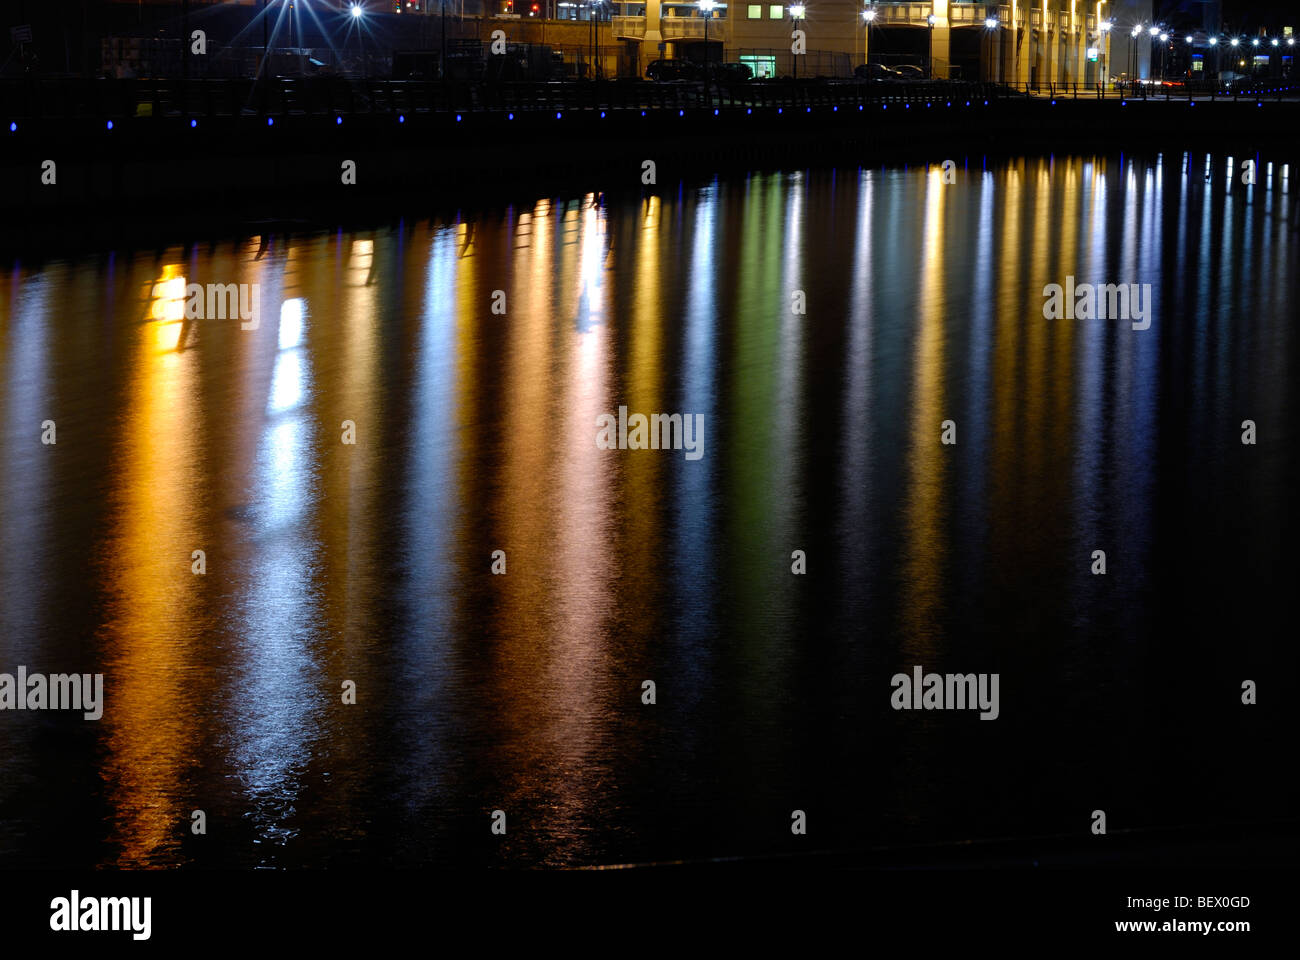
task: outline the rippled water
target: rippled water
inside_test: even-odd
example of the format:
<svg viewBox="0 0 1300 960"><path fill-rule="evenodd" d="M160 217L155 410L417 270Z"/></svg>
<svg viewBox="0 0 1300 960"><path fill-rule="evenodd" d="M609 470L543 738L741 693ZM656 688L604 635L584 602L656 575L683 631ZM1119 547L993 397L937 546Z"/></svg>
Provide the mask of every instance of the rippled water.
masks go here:
<svg viewBox="0 0 1300 960"><path fill-rule="evenodd" d="M1087 833L1091 810L1107 809L1111 830L1274 817L1286 813L1273 749L1280 734L1284 544L1294 531L1297 243L1284 218L1296 171L1266 166L1256 187L1230 189L1222 158L1171 156L967 161L948 185L938 167L759 174L631 199L573 197L364 232L266 237L68 262L14 263L0 279L0 670L103 672L107 705L98 723L70 713L0 711L0 864L293 866L351 863L586 864L904 845L943 839ZM890 709L890 676L912 669L1001 674L1001 716ZM1044 286L1067 280L1152 284L1153 323L1043 319ZM599 449L597 417L628 411L702 415L702 452ZM258 284L260 324L183 317L187 283ZM1242 680L1261 682L1261 704L1241 706ZM791 835L792 810L807 812L808 836ZM1242 420L1257 421L1259 443L1241 444ZM1107 551L1107 575L1090 573L1095 549ZM943 420L955 421L956 445L939 443ZM192 835L190 813L202 809L209 832ZM506 836L489 831L495 809L507 814ZM206 551L206 574L191 573L192 551ZM794 550L806 552L807 574L791 574Z"/></svg>

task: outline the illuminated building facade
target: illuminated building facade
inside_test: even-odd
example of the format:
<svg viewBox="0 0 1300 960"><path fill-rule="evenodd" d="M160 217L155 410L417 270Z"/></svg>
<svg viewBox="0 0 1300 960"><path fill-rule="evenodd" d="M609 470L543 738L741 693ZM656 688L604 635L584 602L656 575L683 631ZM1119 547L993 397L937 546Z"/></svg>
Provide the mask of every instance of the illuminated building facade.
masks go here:
<svg viewBox="0 0 1300 960"><path fill-rule="evenodd" d="M789 75L801 69L791 52L793 30L803 30L807 58L819 54L841 55L854 65L872 61L890 62L879 48L911 50L898 58L925 65L927 73L936 78L959 78L1012 83L1092 84L1110 78L1111 21L1114 15L1108 0L1045 0L991 4L933 0L863 3L858 0L815 0L804 4L748 3L717 3L709 13L708 30L711 52L721 45L723 59L759 60L757 75ZM697 3L646 0L616 3L610 31L615 41L639 44L642 65L659 57L699 57L690 47L704 44L705 16ZM767 51L768 63L746 51Z"/></svg>

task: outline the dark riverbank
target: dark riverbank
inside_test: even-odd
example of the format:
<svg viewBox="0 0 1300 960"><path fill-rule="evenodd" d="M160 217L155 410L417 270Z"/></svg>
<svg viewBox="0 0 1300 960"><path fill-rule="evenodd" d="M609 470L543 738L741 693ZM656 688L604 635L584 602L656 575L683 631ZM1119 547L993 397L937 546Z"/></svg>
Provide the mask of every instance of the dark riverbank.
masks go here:
<svg viewBox="0 0 1300 960"><path fill-rule="evenodd" d="M212 84L194 86L174 103L141 102L146 116L122 115L133 98L100 94L102 108L90 116L83 103L69 114L4 119L0 201L6 251L95 249L127 239L144 243L223 236L265 229L319 229L457 209L474 199L533 198L540 192L634 192L664 184L757 169L888 163L938 163L1026 153L1197 150L1292 163L1300 101L1248 99L1160 101L1009 96L979 85L919 85L914 88L808 83L719 91L708 100L696 88L609 85L603 90L549 85L428 97L422 85L384 84L317 95L310 87L259 95L253 109L242 109L240 91L215 108ZM646 184L646 161L653 161L655 184Z"/></svg>

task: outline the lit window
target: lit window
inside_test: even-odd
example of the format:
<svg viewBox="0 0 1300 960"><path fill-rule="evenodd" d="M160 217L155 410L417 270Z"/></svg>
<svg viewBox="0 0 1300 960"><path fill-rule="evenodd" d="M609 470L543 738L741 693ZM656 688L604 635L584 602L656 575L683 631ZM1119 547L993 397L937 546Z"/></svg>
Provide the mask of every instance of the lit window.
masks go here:
<svg viewBox="0 0 1300 960"><path fill-rule="evenodd" d="M761 5L748 5L747 12L748 19L761 19L762 15L762 9Z"/></svg>
<svg viewBox="0 0 1300 960"><path fill-rule="evenodd" d="M753 77L757 79L766 78L776 78L776 60L775 56L742 55L739 60L750 67L753 73Z"/></svg>
<svg viewBox="0 0 1300 960"><path fill-rule="evenodd" d="M769 5L769 19L783 19L783 5Z"/></svg>

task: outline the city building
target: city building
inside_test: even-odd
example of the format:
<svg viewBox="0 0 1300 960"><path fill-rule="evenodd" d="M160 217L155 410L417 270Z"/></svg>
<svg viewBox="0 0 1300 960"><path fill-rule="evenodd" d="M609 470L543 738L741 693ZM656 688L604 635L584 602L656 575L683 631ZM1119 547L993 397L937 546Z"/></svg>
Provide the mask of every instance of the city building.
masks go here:
<svg viewBox="0 0 1300 960"><path fill-rule="evenodd" d="M1091 84L1109 79L1113 12L1107 0L1046 0L993 4L931 0L865 3L860 0L814 0L804 3L696 3L645 0L615 3L609 34L618 42L637 45L642 66L658 58L703 59L706 26L709 37L710 59L738 60L752 66L757 76L842 75L867 61L889 65L914 64L934 78L958 78L1015 83ZM1151 0L1127 0L1135 18L1144 2L1149 15ZM795 55L796 31L802 31L803 56ZM1149 43L1142 62L1149 65Z"/></svg>

